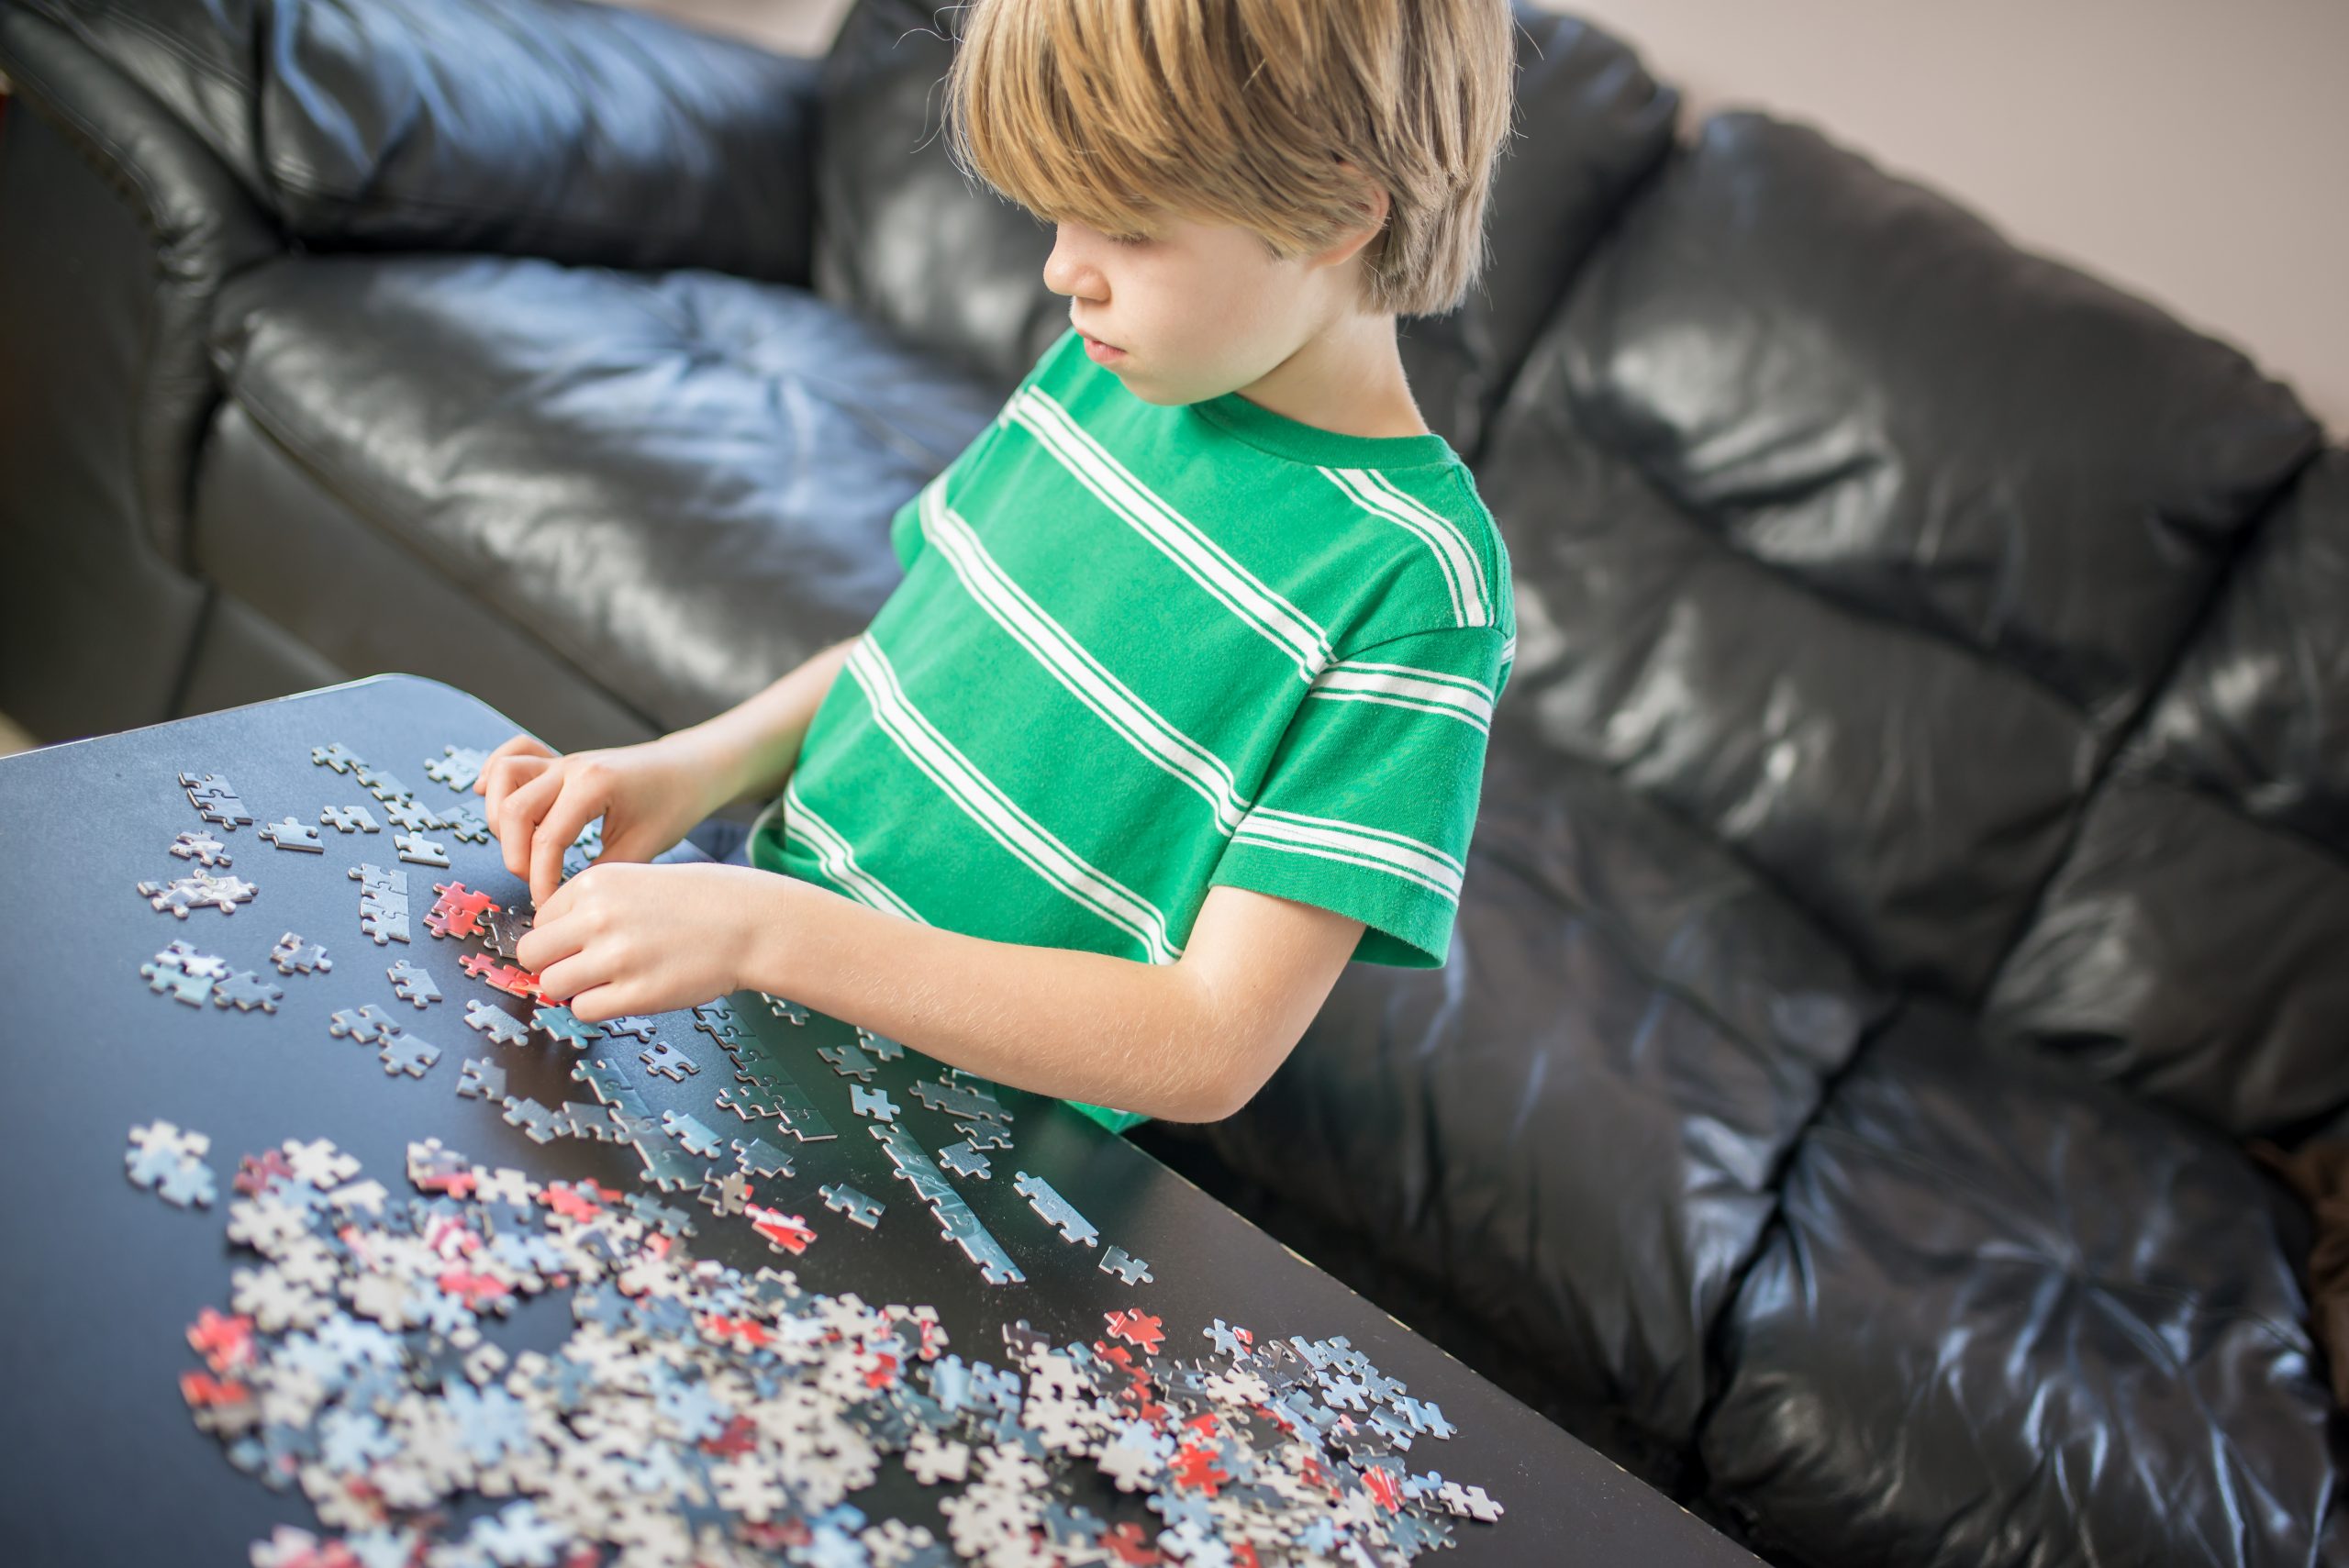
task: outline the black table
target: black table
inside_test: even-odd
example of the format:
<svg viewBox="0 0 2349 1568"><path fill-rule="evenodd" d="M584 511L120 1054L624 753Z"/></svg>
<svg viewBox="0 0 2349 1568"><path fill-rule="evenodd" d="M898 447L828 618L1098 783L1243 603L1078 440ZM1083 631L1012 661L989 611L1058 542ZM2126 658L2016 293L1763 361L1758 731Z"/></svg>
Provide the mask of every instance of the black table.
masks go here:
<svg viewBox="0 0 2349 1568"><path fill-rule="evenodd" d="M361 932L355 864L396 865L392 835L323 835L323 855L277 851L256 829L288 814L314 822L326 804L381 806L349 777L312 764L311 748L334 742L399 775L428 804L475 803L424 775L445 745L492 748L518 728L470 695L413 676L381 676L282 700L0 759L0 1004L11 1134L0 1142L1 1383L8 1413L7 1462L0 1468L0 1559L11 1563L236 1562L279 1521L317 1528L300 1493L273 1493L234 1470L182 1404L176 1379L197 1363L183 1336L201 1306L227 1304L232 1250L220 1225L238 1157L294 1139L330 1138L388 1187L404 1192L406 1144L435 1135L478 1163L641 1191L639 1159L627 1144L529 1140L493 1105L454 1094L464 1057L507 1058L513 1091L551 1104L591 1097L567 1076L573 1054L543 1044L500 1052L462 1024L465 999L495 995L423 928L433 883L455 878L502 899L526 896L492 845L429 835L451 851L450 870L409 864L413 940L379 947ZM1508 1510L1497 1525L1458 1521L1453 1563L1753 1563L1751 1555L1129 1145L1059 1103L1003 1088L1017 1146L994 1151L994 1177L954 1184L1027 1279L990 1286L932 1219L850 1107L850 1085L815 1056L853 1028L818 1014L795 1026L749 995L734 1003L842 1136L795 1145L768 1120L754 1129L796 1154L796 1176L759 1186L817 1226L818 1240L796 1259L774 1256L740 1218L719 1219L683 1193L666 1198L696 1218L695 1251L745 1268L788 1266L807 1289L936 1306L958 1352L1002 1361L1002 1326L1020 1318L1059 1341L1099 1338L1106 1312L1138 1306L1163 1318L1173 1354L1197 1355L1201 1329L1216 1317L1272 1335L1343 1336L1416 1397L1438 1403L1458 1434L1408 1459L1486 1490ZM134 886L193 870L165 851L179 832L206 828L177 782L180 773L224 774L256 820L220 838L258 895L229 916L198 907L184 921L154 909ZM213 1208L179 1211L124 1178L127 1130L157 1118L209 1134L221 1190ZM139 966L176 938L284 986L275 1014L184 1006L150 990ZM678 1014L662 1016L660 1036L701 1062L701 1073L672 1084L629 1065L652 1108L690 1110L725 1136L748 1130L712 1099L734 1076L712 1040ZM1097 1250L1065 1243L1012 1188L1015 1168L1041 1174L1155 1277L1130 1287L1097 1267ZM373 1051L328 1035L328 1014L373 1002L443 1051L424 1077L387 1076ZM957 1125L910 1093L938 1065L909 1051L876 1076L926 1149L952 1140ZM448 999L418 1014L395 997L384 969L404 956L429 968ZM844 1178L888 1207L871 1232L823 1207L816 1188ZM288 929L327 947L331 973L278 975L268 951ZM561 1308L540 1300L529 1310L558 1339Z"/></svg>

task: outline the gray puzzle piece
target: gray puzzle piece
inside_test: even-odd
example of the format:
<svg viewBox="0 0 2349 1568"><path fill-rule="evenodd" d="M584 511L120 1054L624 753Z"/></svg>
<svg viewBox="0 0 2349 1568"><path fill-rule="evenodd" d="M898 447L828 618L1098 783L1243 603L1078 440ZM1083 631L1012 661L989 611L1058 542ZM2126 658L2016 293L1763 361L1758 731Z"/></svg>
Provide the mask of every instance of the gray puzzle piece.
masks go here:
<svg viewBox="0 0 2349 1568"><path fill-rule="evenodd" d="M868 1229L876 1228L879 1217L885 1211L885 1206L845 1183L822 1185L818 1190L826 1207L842 1214L852 1221Z"/></svg>
<svg viewBox="0 0 2349 1568"><path fill-rule="evenodd" d="M1028 1198L1032 1208L1049 1223L1058 1228L1064 1241L1090 1246L1099 1241L1096 1228L1043 1178L1022 1171L1016 1173L1015 1190Z"/></svg>
<svg viewBox="0 0 2349 1568"><path fill-rule="evenodd" d="M442 994L428 972L411 961L403 959L391 965L386 973L397 995L419 1009L442 999Z"/></svg>

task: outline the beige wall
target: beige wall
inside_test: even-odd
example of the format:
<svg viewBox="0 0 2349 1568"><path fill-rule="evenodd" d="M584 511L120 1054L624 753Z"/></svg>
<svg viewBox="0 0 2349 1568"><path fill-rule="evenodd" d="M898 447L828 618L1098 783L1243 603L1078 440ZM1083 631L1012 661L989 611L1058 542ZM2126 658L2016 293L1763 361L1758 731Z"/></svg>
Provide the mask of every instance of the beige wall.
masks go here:
<svg viewBox="0 0 2349 1568"><path fill-rule="evenodd" d="M1637 48L1652 72L1685 90L1689 126L1720 106L1752 106L1809 122L1894 172L1939 188L1997 225L2016 243L2091 271L2238 347L2293 388L2340 439L2349 439L2349 0L1540 0L1603 27ZM751 30L779 47L814 52L829 39L846 0L630 0L687 15L702 25Z"/></svg>

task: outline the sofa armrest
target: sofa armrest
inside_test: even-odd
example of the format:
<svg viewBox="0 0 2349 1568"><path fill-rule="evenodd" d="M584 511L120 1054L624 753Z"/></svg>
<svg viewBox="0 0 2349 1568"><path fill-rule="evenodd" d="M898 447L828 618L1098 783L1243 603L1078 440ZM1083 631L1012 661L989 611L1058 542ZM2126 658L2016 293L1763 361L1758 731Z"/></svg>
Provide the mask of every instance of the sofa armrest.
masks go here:
<svg viewBox="0 0 2349 1568"><path fill-rule="evenodd" d="M223 0L16 0L61 27L160 101L230 168L295 240L312 249L473 250L637 270L700 267L772 282L807 282L813 215L810 154L821 61L781 55L592 0L282 0L266 6Z"/></svg>
<svg viewBox="0 0 2349 1568"><path fill-rule="evenodd" d="M59 584L144 583L152 613L143 628L127 619L105 628L116 643L184 644L192 606L176 602L174 578L186 573L187 504L198 445L218 393L204 342L217 293L228 277L285 251L279 227L217 156L139 85L29 6L0 3L0 65L16 90L0 148L0 533L21 549L7 575L32 580L35 556L56 562L49 594L25 601L39 612L29 620L8 597L0 668L22 627L47 617L89 628L105 620L86 605L64 609ZM88 722L120 728L168 718L170 672L116 670L105 686L125 701ZM40 734L55 740L86 717L42 711ZM31 723L37 697L7 679L8 706ZM29 678L44 662L37 659L11 673Z"/></svg>

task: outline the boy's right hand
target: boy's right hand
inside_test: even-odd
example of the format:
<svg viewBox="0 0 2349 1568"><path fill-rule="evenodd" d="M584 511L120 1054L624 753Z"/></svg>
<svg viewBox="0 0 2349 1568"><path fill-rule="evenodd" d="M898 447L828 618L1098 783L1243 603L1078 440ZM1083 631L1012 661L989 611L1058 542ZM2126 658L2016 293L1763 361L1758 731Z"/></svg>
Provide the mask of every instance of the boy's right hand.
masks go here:
<svg viewBox="0 0 2349 1568"><path fill-rule="evenodd" d="M473 788L485 798L484 817L497 837L508 872L529 882L534 902L542 905L561 884L562 856L584 828L602 816L602 861L644 862L674 845L713 808L705 800L710 784L690 752L669 738L642 744L562 755L529 735L517 735L492 751Z"/></svg>

